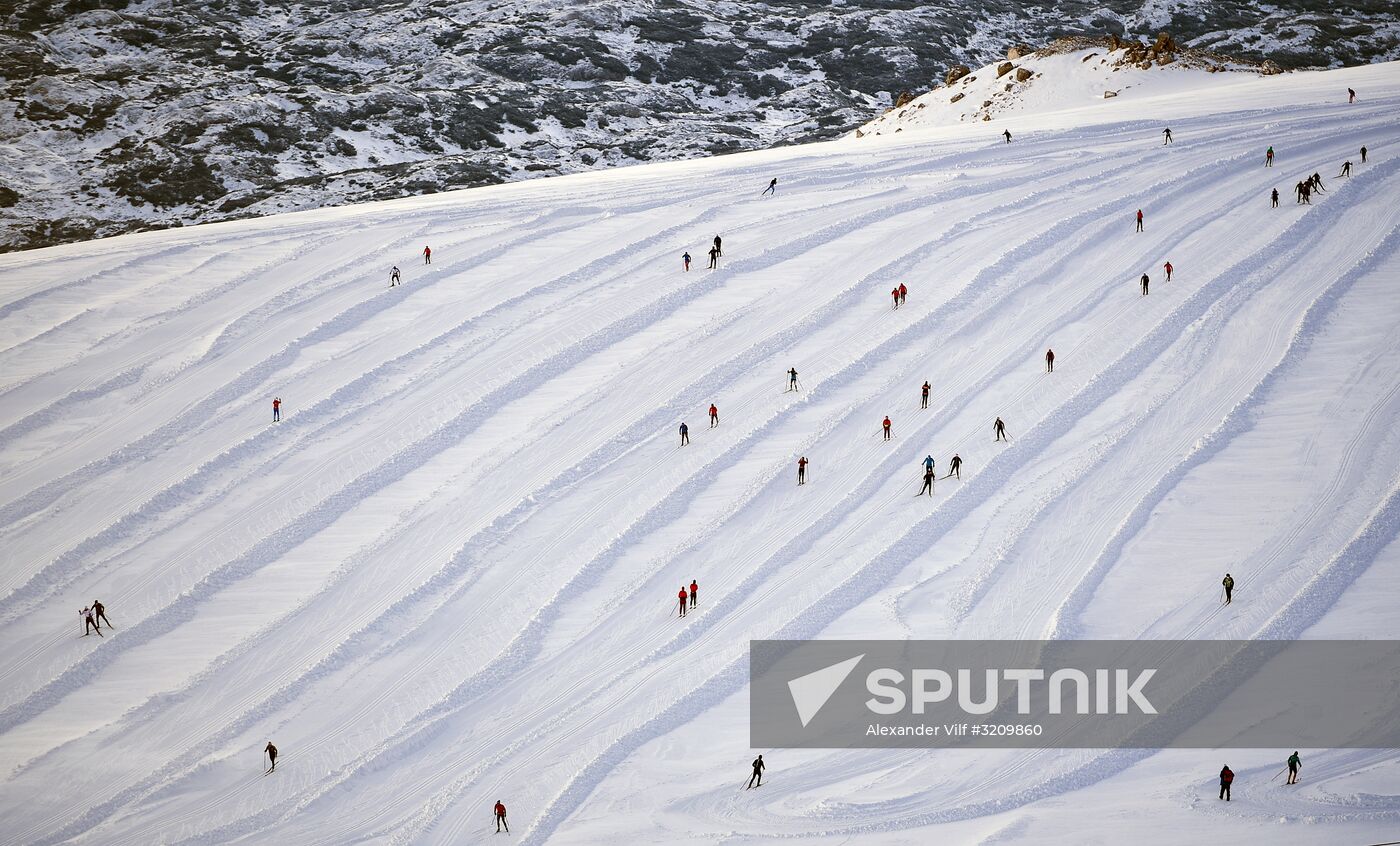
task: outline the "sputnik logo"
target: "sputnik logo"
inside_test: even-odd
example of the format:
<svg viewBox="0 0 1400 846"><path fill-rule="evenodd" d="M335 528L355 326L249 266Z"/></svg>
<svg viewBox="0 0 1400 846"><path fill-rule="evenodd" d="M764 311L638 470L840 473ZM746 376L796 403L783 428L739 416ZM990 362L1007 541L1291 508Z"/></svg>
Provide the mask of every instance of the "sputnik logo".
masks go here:
<svg viewBox="0 0 1400 846"><path fill-rule="evenodd" d="M802 726L806 727L865 656L865 653L788 681L788 686Z"/></svg>

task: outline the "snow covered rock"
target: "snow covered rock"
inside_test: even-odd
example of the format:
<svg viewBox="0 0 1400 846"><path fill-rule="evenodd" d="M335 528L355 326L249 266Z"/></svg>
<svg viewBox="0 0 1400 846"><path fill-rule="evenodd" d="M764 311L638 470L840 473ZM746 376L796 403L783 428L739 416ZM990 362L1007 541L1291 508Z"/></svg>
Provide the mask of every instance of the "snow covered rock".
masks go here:
<svg viewBox="0 0 1400 846"><path fill-rule="evenodd" d="M1265 66L1179 45L1170 34L1163 32L1151 43L1112 36L1100 39L1064 38L1020 58L1018 62L1003 61L961 74L954 79L958 92L949 98L945 89L937 89L911 101L918 107L900 114L886 114L861 127L863 138L899 130L997 119L1027 111L1038 112L1067 108L1112 98L1134 98L1178 90L1184 86L1206 85L1212 73L1228 72L1217 84L1239 74L1270 74ZM1003 79L1014 72L1015 84L1007 84Z"/></svg>

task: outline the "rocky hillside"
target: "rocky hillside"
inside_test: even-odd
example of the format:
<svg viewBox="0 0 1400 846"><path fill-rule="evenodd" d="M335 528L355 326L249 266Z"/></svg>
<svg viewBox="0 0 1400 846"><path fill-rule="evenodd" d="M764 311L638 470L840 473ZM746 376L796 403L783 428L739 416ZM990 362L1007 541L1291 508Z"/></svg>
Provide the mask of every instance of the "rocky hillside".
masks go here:
<svg viewBox="0 0 1400 846"><path fill-rule="evenodd" d="M1273 59L1256 63L1182 45L1165 31L1149 41L1112 34L1102 38L1066 37L1036 51L1024 46L1011 46L1003 59L976 69L961 64L948 70L941 84L921 96L902 95L891 109L853 132L856 137L887 134L912 129L991 120L1027 111L1041 113L1124 97L1133 98L1161 94L1187 87L1203 90L1216 81L1227 81L1239 74L1272 75L1285 72Z"/></svg>
<svg viewBox="0 0 1400 846"><path fill-rule="evenodd" d="M402 195L653 160L683 158L840 136L880 114L904 91L925 90L952 65L991 62L1011 45L1074 32L1124 32L1170 27L1183 42L1292 66L1350 64L1400 56L1400 14L1392 4L1371 0L1343 10L1297 0L1171 6L1125 0L1044 4L989 0L975 4L905 0L757 0L738 4L686 0L440 0L311 0L290 4L259 0L9 0L0 10L0 251L117 233Z"/></svg>

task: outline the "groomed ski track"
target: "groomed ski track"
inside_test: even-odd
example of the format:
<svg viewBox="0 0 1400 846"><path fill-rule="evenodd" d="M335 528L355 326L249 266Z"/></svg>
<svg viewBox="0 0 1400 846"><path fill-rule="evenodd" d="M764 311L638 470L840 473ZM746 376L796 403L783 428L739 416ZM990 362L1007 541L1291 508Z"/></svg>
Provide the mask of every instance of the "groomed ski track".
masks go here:
<svg viewBox="0 0 1400 846"><path fill-rule="evenodd" d="M1400 514L1400 66L1379 66L1278 77L1224 79L1200 90L1014 119L1008 146L999 121L141 235L0 257L0 811L7 843L469 843L491 835L490 805L502 798L520 842L1124 843L1236 842L1373 843L1400 829L1400 769L1389 752L1305 750L1305 784L1292 793L1266 781L1289 751L765 751L765 789L747 793L747 641L761 637L1080 638L1400 637ZM117 627L85 639L76 611L98 597ZM1210 777L1226 762L1239 774L1234 803L1216 803ZM939 464L935 497L915 499L925 453ZM1328 190L1295 205L1292 184L1317 170ZM678 620L675 591L698 579L700 607ZM1221 609L1219 579L1229 569L1238 580L1237 603ZM283 753L266 779L254 759L271 739ZM725 239L718 271L704 269L713 235ZM794 486L797 456L810 458L808 485ZM1005 418L1012 441L992 443L994 417ZM943 479L954 451L964 458L962 479ZM903 281L910 299L894 311L888 291ZM784 392L788 367L799 369L802 391ZM283 422L270 424L272 396L283 397Z"/></svg>

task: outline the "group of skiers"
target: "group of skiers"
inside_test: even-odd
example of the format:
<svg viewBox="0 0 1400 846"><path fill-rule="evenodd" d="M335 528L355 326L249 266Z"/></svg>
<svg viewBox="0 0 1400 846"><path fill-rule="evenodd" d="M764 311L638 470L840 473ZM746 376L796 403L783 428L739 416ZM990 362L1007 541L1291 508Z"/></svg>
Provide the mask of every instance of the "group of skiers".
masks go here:
<svg viewBox="0 0 1400 846"><path fill-rule="evenodd" d="M766 764L761 753L751 763L751 771L744 790L753 789L761 786ZM1219 774L1219 798L1230 802L1232 785L1236 774L1225 764ZM1297 784L1298 774L1301 768L1301 761L1299 752L1295 750L1287 759L1285 769L1274 776L1275 779L1285 771L1289 774L1286 783L1290 785ZM493 808L493 817L496 822L496 832L510 832L506 819L506 806L498 799ZM275 750L270 742L268 746L275 758Z"/></svg>
<svg viewBox="0 0 1400 846"><path fill-rule="evenodd" d="M1140 279L1141 294L1148 297L1149 293L1150 278L1149 274L1143 273ZM1166 261L1163 266L1166 281L1170 283L1172 274L1174 268L1170 261Z"/></svg>
<svg viewBox="0 0 1400 846"><path fill-rule="evenodd" d="M687 608L694 609L698 603L698 584L696 580L692 580L688 588L682 584L678 594L679 604L679 617L685 617L687 613Z"/></svg>
<svg viewBox="0 0 1400 846"><path fill-rule="evenodd" d="M95 599L90 605L80 609L80 617L85 623L84 638L95 631L101 637L105 637L101 630L101 624L106 623L109 628L113 627L105 615L105 607L100 601Z"/></svg>
<svg viewBox="0 0 1400 846"><path fill-rule="evenodd" d="M719 424L719 413L716 405L712 403L709 408L708 412L709 420L709 428L716 428ZM690 443L688 426L685 422L681 422L679 427L680 445L684 446Z"/></svg>
<svg viewBox="0 0 1400 846"><path fill-rule="evenodd" d="M1302 204L1311 205L1311 199L1313 192L1326 192L1320 173L1315 171L1312 175L1296 183L1294 188L1295 196L1295 204ZM1343 164L1337 178L1350 178L1352 167L1352 160L1346 160ZM1279 203L1279 193L1277 189L1273 188L1270 195L1272 208L1277 208ZM1266 152L1266 167L1271 167L1274 154L1272 145ZM1363 145L1359 151L1361 163L1366 163L1368 148Z"/></svg>
<svg viewBox="0 0 1400 846"><path fill-rule="evenodd" d="M107 622L102 604L96 600L90 605L79 612L86 624L84 637L95 631L101 636L100 623ZM683 585L678 592L678 617L684 617L698 605L698 581L692 580L688 587ZM1316 173L1295 185L1296 203L1310 204L1312 191L1325 191L1320 174ZM923 485L918 495L933 495L936 461L930 453L923 460ZM1234 774L1227 765L1220 772L1220 798L1229 801ZM760 786L765 765L761 753L753 762L748 788ZM492 808L498 831L509 831L504 804L498 800ZM1296 750L1287 760L1288 784L1296 784L1301 762ZM722 239L716 234L709 250L709 269L715 269L722 254ZM907 285L902 283L890 291L894 309L899 308L907 299ZM998 415L993 424L994 441L1009 441L1004 421ZM1234 579L1228 572L1222 581L1225 605L1232 602ZM805 485L808 460L804 454L797 460L797 485ZM962 460L955 452L949 463L949 472L944 478L959 477ZM797 369L789 368L787 391L800 391ZM277 748L269 741L264 750L270 760L269 773L276 769ZM930 383L926 380L921 387L921 409L929 408ZM710 429L719 426L718 407L712 403L708 410ZM892 421L887 414L882 421L883 439L892 440ZM1053 373L1055 356L1053 349L1047 349L1045 356L1046 371ZM688 424L681 422L679 429L681 446L689 444ZM390 287L401 284L401 272L395 265L390 272ZM1144 232L1144 212L1139 208L1135 214L1136 232ZM1142 296L1149 294L1150 277L1145 272L1140 279ZM281 397L272 400L274 422L280 420ZM1170 127L1163 129L1163 146L1174 143ZM1265 167L1273 167L1274 149L1270 145L1265 156ZM762 195L776 194L777 178L773 178ZM425 264L431 264L431 247L425 246L421 254ZM683 269L688 272L692 259L688 251L682 254ZM1173 266L1169 260L1163 266L1167 282L1171 280ZM1351 161L1343 164L1340 176L1350 176ZM1271 197L1274 208L1278 206L1279 192L1274 188ZM1366 163L1367 147L1360 148L1361 162ZM1011 134L1008 128L1004 133L1005 143L1011 143ZM1355 92L1348 88L1350 103L1355 101Z"/></svg>
<svg viewBox="0 0 1400 846"><path fill-rule="evenodd" d="M1299 753L1296 749L1286 760L1285 769L1274 775L1273 780L1286 771L1289 775L1285 783L1291 785L1297 784L1299 771L1301 767L1301 761ZM1226 764L1219 773L1219 799L1230 802L1231 796L1231 788L1236 775Z"/></svg>

